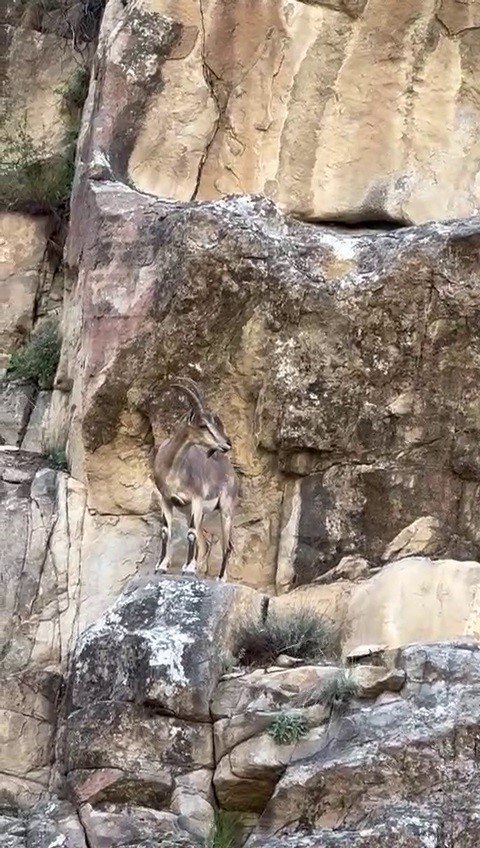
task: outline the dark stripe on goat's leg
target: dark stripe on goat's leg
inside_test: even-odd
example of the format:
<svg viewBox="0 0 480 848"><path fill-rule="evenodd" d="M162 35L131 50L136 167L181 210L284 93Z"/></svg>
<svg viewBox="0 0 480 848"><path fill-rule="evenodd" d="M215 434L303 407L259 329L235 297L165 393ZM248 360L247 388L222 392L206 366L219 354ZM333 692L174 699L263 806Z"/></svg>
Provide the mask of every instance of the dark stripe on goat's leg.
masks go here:
<svg viewBox="0 0 480 848"><path fill-rule="evenodd" d="M196 526L194 510L193 512L193 508L189 527L187 535L188 547L187 560L182 569L182 572L191 573L196 573L196 563L198 547L198 530Z"/></svg>
<svg viewBox="0 0 480 848"><path fill-rule="evenodd" d="M163 504L161 518L161 531L160 529L161 547L160 557L155 568L155 572L166 572L169 564L169 552L171 533L171 518L172 520L171 508L169 509L166 504Z"/></svg>
<svg viewBox="0 0 480 848"><path fill-rule="evenodd" d="M230 555L233 549L232 536L232 516L230 512L225 513L221 511L222 543L222 551L223 553L219 576L219 580L226 579L225 576L226 569Z"/></svg>

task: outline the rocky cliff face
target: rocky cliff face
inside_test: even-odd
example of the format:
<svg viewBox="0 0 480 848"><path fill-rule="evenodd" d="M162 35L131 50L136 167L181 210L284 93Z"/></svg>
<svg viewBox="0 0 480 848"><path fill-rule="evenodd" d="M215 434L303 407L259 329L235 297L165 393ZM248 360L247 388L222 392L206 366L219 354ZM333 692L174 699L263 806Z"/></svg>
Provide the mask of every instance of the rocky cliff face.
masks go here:
<svg viewBox="0 0 480 848"><path fill-rule="evenodd" d="M397 844L406 848L473 848L480 840L478 798L480 589L479 452L480 315L478 153L480 5L477 0L399 3L373 0L199 0L72 3L68 0L8 0L0 223L0 583L0 844L6 848L200 848L346 846ZM151 471L153 449L175 426L184 408L159 389L178 373L198 380L230 436L241 490L227 585L215 583L220 557L218 520L206 520L211 543L206 570L198 582L177 575L185 554L185 518L175 516L173 576L155 577L160 524ZM295 643L253 667L240 667L235 634L240 623L265 633L279 617L301 617L307 610L339 636L336 654L295 656Z"/></svg>

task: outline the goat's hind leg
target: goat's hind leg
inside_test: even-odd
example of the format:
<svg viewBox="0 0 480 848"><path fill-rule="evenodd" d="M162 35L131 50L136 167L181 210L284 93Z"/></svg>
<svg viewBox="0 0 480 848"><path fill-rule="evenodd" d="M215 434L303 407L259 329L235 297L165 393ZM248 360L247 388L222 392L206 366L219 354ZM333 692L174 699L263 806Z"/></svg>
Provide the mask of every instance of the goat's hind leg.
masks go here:
<svg viewBox="0 0 480 848"><path fill-rule="evenodd" d="M170 505L165 502L162 497L160 501L162 513L161 520L161 548L160 557L155 567L155 572L166 573L170 562L171 531L172 527L172 509Z"/></svg>

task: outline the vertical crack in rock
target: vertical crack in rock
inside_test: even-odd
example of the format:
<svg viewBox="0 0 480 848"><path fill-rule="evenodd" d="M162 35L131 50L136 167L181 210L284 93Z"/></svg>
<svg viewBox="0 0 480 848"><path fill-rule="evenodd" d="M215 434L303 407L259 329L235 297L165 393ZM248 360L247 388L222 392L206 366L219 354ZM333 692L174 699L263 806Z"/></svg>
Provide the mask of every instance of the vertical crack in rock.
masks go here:
<svg viewBox="0 0 480 848"><path fill-rule="evenodd" d="M206 29L204 12L202 0L199 0L199 8L201 21L202 35L202 42L201 47L203 76L217 110L217 117L212 132L211 138L207 143L200 160L195 187L191 199L195 200L199 192L203 171L209 155L210 150L217 136L226 107L222 107L215 86L214 79L219 81L219 78L207 62L206 39Z"/></svg>
<svg viewBox="0 0 480 848"><path fill-rule="evenodd" d="M96 848L91 842L88 833L87 826L83 819L82 814L82 810L79 805L76 809L77 817L81 828L83 832L86 848Z"/></svg>

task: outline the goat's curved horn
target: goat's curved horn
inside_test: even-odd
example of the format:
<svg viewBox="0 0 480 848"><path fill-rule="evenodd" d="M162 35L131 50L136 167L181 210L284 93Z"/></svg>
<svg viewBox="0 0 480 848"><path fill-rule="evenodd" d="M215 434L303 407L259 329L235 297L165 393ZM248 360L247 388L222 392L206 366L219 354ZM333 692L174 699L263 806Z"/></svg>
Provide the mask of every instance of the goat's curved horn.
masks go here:
<svg viewBox="0 0 480 848"><path fill-rule="evenodd" d="M184 377L179 377L174 380L170 385L184 390L190 397L195 396L198 402L202 409L204 408L204 401L202 393L196 383L192 379Z"/></svg>
<svg viewBox="0 0 480 848"><path fill-rule="evenodd" d="M177 389L184 393L191 403L197 410L202 411L203 409L203 404L201 399L199 395L190 387L179 380L171 383L165 389Z"/></svg>
<svg viewBox="0 0 480 848"><path fill-rule="evenodd" d="M203 404L203 394L197 384L193 379L185 377L178 377L180 378L175 378L174 383L178 385L181 385L188 389L196 395L199 401Z"/></svg>

